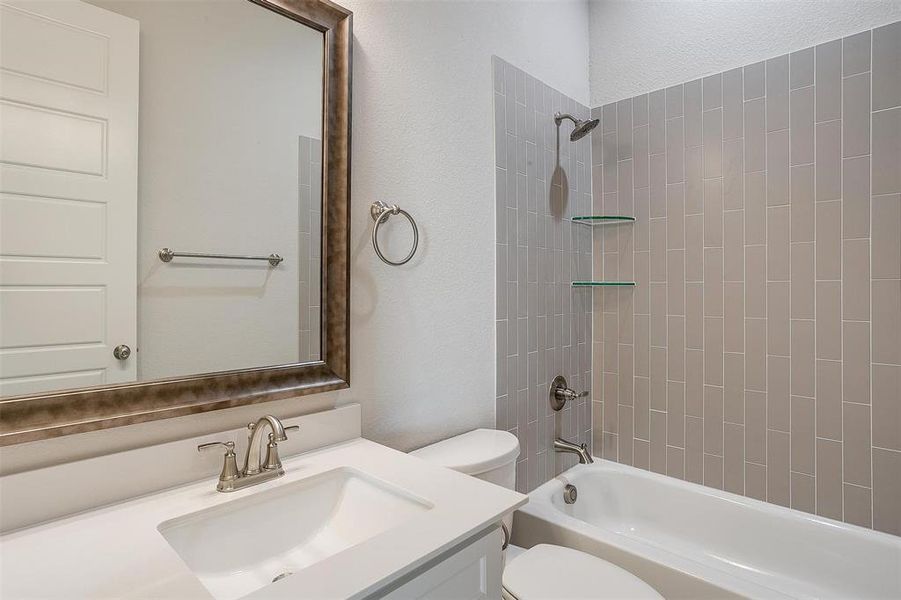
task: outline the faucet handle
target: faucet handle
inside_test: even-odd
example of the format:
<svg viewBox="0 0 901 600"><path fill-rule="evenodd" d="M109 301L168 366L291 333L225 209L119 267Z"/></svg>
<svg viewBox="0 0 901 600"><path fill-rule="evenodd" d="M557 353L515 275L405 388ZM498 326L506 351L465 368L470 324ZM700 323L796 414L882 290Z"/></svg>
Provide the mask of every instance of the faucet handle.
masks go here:
<svg viewBox="0 0 901 600"><path fill-rule="evenodd" d="M297 431L301 430L299 425L294 425L292 426L284 427L284 431L286 432L291 431Z"/></svg>
<svg viewBox="0 0 901 600"><path fill-rule="evenodd" d="M241 475L238 469L236 461L235 448L235 443L232 441L223 442L216 441L198 445L198 451L203 451L218 447L224 447L226 451L224 457L223 467L220 473L217 489L223 492L226 483L238 479Z"/></svg>
<svg viewBox="0 0 901 600"><path fill-rule="evenodd" d="M222 442L218 441L206 443L197 446L198 451L203 451L211 449L216 447L223 446L226 450L226 454L234 453L235 445L233 441Z"/></svg>

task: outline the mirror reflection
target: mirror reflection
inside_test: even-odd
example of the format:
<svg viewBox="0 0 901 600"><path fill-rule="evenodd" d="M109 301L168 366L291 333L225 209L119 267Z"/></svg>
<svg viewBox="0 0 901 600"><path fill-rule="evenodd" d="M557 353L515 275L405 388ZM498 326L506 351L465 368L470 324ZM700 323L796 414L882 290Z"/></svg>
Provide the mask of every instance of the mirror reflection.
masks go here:
<svg viewBox="0 0 901 600"><path fill-rule="evenodd" d="M247 0L163 2L156 0L91 0L66 4L66 15L43 13L39 2L27 11L3 5L0 62L0 228L0 395L9 396L319 360L320 322L323 34Z"/></svg>

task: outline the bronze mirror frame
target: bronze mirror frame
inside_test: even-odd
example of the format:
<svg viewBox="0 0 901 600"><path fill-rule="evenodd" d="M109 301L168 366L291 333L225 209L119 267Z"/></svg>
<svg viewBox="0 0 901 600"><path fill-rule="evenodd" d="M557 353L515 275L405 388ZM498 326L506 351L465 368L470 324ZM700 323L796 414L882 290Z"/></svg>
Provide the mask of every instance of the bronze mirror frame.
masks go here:
<svg viewBox="0 0 901 600"><path fill-rule="evenodd" d="M349 387L350 179L352 46L352 13L328 0L249 0L259 5L323 33L324 40L323 89L322 281L321 296L323 311L320 361L245 369L152 381L0 399L0 446L4 446L156 420L182 416Z"/></svg>

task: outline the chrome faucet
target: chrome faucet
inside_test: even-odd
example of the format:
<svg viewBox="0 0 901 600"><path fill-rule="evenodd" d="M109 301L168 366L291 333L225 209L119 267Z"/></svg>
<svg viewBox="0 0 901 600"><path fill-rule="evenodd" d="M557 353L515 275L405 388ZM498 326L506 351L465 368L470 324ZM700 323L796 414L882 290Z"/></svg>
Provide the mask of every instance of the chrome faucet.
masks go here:
<svg viewBox="0 0 901 600"><path fill-rule="evenodd" d="M580 464L591 464L594 462L592 457L589 452L585 443L577 444L557 437L554 441L554 448L556 452L565 453L572 453L578 455Z"/></svg>
<svg viewBox="0 0 901 600"><path fill-rule="evenodd" d="M285 475L278 453L277 443L287 440L286 431L298 430L299 426L284 427L279 419L271 415L266 415L254 423L249 423L248 428L250 432L247 452L243 470L238 469L234 442L212 442L199 445L198 452L221 446L225 448L224 462L217 486L219 492L230 492L270 480ZM265 460L260 461L262 436L268 424L270 430Z"/></svg>

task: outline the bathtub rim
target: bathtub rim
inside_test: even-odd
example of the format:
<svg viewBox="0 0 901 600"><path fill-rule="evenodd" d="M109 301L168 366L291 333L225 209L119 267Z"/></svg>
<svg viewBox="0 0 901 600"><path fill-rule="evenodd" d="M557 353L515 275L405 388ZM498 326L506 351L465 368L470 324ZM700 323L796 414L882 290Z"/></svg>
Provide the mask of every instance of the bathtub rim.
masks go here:
<svg viewBox="0 0 901 600"><path fill-rule="evenodd" d="M594 471L615 472L645 478L669 486L674 486L694 494L700 494L747 508L766 511L782 518L799 519L846 532L851 535L896 546L901 554L901 537L840 521L675 478L643 469L595 457L593 465L578 464L561 473L529 493L530 503L517 510L532 518L552 523L573 535L596 539L620 552L625 552L656 562L685 576L703 580L730 593L743 596L775 598L811 598L816 597L795 589L790 594L760 582L722 569L714 565L681 555L661 545L628 536L567 514L552 502L554 495L561 493L564 486L569 483L576 485L583 474Z"/></svg>

